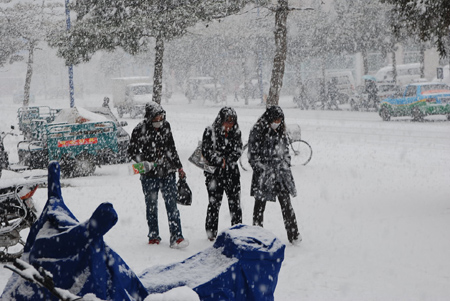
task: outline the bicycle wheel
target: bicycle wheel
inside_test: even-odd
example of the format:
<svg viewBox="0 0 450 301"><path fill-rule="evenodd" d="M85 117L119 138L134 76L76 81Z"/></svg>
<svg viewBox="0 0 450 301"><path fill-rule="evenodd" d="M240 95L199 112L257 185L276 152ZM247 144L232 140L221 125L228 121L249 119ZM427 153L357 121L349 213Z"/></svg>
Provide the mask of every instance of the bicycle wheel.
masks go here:
<svg viewBox="0 0 450 301"><path fill-rule="evenodd" d="M311 147L306 141L302 140L296 140L291 143L290 147L291 163L292 166L305 165L311 160L312 156L312 149Z"/></svg>
<svg viewBox="0 0 450 301"><path fill-rule="evenodd" d="M241 157L239 159L239 164L244 171L251 171L251 167L248 161L248 144L245 144L243 147L243 149Z"/></svg>

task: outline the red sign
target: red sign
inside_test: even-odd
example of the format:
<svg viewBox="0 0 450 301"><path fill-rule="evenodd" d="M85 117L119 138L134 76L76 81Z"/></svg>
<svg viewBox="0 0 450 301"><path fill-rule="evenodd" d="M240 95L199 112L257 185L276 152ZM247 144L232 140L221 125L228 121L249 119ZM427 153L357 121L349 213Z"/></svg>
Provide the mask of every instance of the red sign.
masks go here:
<svg viewBox="0 0 450 301"><path fill-rule="evenodd" d="M58 141L58 147L64 147L75 146L93 144L97 144L98 140L95 136L94 138L89 138L74 140L62 141Z"/></svg>

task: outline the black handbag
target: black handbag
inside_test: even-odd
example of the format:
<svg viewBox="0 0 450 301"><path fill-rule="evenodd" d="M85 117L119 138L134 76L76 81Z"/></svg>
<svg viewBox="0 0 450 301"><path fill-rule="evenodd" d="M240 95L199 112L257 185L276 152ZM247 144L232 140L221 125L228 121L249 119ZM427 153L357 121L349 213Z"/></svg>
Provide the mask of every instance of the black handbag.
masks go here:
<svg viewBox="0 0 450 301"><path fill-rule="evenodd" d="M177 203L181 205L188 206L192 205L192 192L186 180L186 178L179 178L177 184Z"/></svg>

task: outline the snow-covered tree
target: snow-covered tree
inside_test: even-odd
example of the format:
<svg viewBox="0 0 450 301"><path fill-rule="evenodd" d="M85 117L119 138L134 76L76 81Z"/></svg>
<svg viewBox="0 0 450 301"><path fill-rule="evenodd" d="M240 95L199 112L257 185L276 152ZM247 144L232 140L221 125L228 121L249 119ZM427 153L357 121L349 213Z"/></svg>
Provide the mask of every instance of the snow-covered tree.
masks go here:
<svg viewBox="0 0 450 301"><path fill-rule="evenodd" d="M237 15L230 16L224 19L208 23L206 28L202 23L190 29L182 38L172 41L168 46L165 62L165 66L176 72L171 73L177 77L178 84L185 82L189 77L202 76L211 76L218 80L226 94L232 94L239 92L238 96L248 100L250 93L240 93L243 86L250 83L251 79L257 78L259 63L264 66L271 67L270 61L273 57L273 14L266 9L249 6Z"/></svg>
<svg viewBox="0 0 450 301"><path fill-rule="evenodd" d="M184 35L189 27L201 21L208 22L214 19L219 19L239 12L251 0L167 0L151 1L143 0L129 1L119 0L111 1L103 0L99 1L93 0L75 2L72 8L77 14L77 19L68 33L62 33L60 40L52 44L59 48L58 54L65 58L67 64L76 64L89 61L93 54L99 50L111 51L119 47L132 55L149 50L151 38L155 39L154 85L153 101L161 103L164 47L165 42Z"/></svg>
<svg viewBox="0 0 450 301"><path fill-rule="evenodd" d="M42 2L34 1L30 2L12 1L5 1L0 7L0 37L2 42L2 46L0 52L0 66L8 62L11 63L25 59L26 55L27 70L24 88L24 93L23 106L29 106L30 88L33 71L34 52L38 48L40 43L44 42L48 38L50 33L59 25L57 16L62 10L58 10L59 4L43 0Z"/></svg>
<svg viewBox="0 0 450 301"><path fill-rule="evenodd" d="M433 41L436 45L439 52L442 57L448 55L448 41L450 33L450 1L446 0L379 0L384 3L389 3L394 6L394 10L401 26L394 27L397 34L400 33L400 28L405 28L411 33L416 34L424 41Z"/></svg>
<svg viewBox="0 0 450 301"><path fill-rule="evenodd" d="M389 47L392 33L388 20L388 15L392 7L386 4L381 4L380 2L367 0L355 0L351 1L339 0L334 1L334 7L337 14L337 18L334 22L332 37L332 45L338 52L356 53L361 52L363 60L364 73L367 74L369 70L368 61L368 52L375 51L385 52L385 49Z"/></svg>

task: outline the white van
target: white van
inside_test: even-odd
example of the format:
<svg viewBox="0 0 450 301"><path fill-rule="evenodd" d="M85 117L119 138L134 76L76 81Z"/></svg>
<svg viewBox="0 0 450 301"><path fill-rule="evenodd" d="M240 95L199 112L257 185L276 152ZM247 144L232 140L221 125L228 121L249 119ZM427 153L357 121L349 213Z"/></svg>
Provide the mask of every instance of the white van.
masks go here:
<svg viewBox="0 0 450 301"><path fill-rule="evenodd" d="M326 70L325 74L326 78L327 85L334 80L337 88L339 92L338 98L340 103L347 103L351 97L355 94L355 81L351 70Z"/></svg>
<svg viewBox="0 0 450 301"><path fill-rule="evenodd" d="M397 85L405 85L420 79L420 63L413 63L411 64L402 64L396 66L397 76ZM375 76L378 82L393 82L393 69L392 65L388 66L382 68L378 70Z"/></svg>

